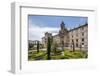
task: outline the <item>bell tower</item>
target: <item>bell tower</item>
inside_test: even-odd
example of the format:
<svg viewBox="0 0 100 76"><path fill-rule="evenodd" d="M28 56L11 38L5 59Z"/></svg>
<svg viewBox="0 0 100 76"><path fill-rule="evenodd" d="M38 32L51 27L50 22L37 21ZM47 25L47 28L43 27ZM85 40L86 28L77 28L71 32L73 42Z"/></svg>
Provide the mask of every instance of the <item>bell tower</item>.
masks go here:
<svg viewBox="0 0 100 76"><path fill-rule="evenodd" d="M64 46L65 48L67 41L66 43L67 39L68 31L65 27L65 23L62 21L60 25L61 28L59 32L60 40L60 42L62 50L64 50Z"/></svg>
<svg viewBox="0 0 100 76"><path fill-rule="evenodd" d="M60 23L61 30L64 30L65 29L65 25L63 21L62 21L61 25Z"/></svg>

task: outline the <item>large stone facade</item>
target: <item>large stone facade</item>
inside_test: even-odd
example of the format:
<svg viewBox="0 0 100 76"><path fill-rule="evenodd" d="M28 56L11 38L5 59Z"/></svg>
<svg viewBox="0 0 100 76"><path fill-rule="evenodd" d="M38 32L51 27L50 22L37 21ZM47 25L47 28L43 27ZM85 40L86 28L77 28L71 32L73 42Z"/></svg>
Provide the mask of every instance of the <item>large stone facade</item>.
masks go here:
<svg viewBox="0 0 100 76"><path fill-rule="evenodd" d="M64 22L62 20L62 23L60 25L61 29L60 29L58 34L53 36L52 35L51 33L46 32L44 37L42 39L42 43L45 48L47 45L47 41L48 37L52 37L53 38L53 42L54 40L59 46L63 46L68 49L72 49L73 46L73 44L76 50L80 49L83 50L87 50L88 48L88 24L87 23L83 25L81 25L78 27L68 30L65 26Z"/></svg>
<svg viewBox="0 0 100 76"><path fill-rule="evenodd" d="M51 33L46 32L45 35L46 36L42 38L42 45L45 47L47 47L47 43L48 37L52 38L53 37Z"/></svg>
<svg viewBox="0 0 100 76"><path fill-rule="evenodd" d="M69 31L69 47L72 47L72 40L74 43L74 45L76 49L78 49L87 50L88 48L88 24L87 23L85 24L80 26Z"/></svg>

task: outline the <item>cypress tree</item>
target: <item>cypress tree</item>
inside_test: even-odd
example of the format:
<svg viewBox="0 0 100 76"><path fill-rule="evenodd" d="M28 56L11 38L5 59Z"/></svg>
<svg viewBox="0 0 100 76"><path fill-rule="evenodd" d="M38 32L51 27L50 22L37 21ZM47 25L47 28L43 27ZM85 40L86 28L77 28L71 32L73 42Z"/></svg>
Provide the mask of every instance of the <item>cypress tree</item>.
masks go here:
<svg viewBox="0 0 100 76"><path fill-rule="evenodd" d="M39 41L37 41L37 54L39 51Z"/></svg>
<svg viewBox="0 0 100 76"><path fill-rule="evenodd" d="M48 38L47 49L47 60L50 60L51 59L50 55L51 49L51 41L49 36Z"/></svg>
<svg viewBox="0 0 100 76"><path fill-rule="evenodd" d="M74 40L72 43L73 47L73 51L75 51Z"/></svg>

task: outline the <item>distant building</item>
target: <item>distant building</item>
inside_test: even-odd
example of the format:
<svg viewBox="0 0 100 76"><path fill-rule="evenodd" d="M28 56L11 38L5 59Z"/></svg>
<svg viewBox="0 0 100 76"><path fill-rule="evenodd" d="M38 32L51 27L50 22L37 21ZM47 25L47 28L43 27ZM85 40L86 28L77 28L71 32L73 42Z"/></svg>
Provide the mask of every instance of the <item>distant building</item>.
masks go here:
<svg viewBox="0 0 100 76"><path fill-rule="evenodd" d="M29 40L29 44L37 45L38 40L34 40L33 42L33 40ZM39 42L40 42L40 41L39 40Z"/></svg>
<svg viewBox="0 0 100 76"><path fill-rule="evenodd" d="M29 47L31 46L30 50L32 47L32 49L36 49L37 47L37 43L39 42L39 48L42 48L43 47L41 42L40 41L36 40L30 40L28 41Z"/></svg>
<svg viewBox="0 0 100 76"><path fill-rule="evenodd" d="M53 38L53 42L54 40L59 46L63 46L62 45L67 48L69 49L73 49L72 48L74 42L75 49L87 50L88 48L88 24L86 23L83 25L81 25L78 27L68 30L65 26L64 22L62 20L62 23L60 25L61 29L60 29L58 34L53 36L52 35L51 33L46 32L44 37L42 39L42 43L44 47L47 47L47 41L48 37L52 37Z"/></svg>

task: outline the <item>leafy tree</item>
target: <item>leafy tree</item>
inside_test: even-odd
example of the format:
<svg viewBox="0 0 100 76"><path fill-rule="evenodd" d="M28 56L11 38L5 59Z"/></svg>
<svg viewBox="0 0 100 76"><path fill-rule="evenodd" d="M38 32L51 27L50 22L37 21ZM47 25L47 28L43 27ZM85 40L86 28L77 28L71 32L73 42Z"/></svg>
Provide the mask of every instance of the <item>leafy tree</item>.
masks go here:
<svg viewBox="0 0 100 76"><path fill-rule="evenodd" d="M39 41L37 41L37 54L39 51Z"/></svg>
<svg viewBox="0 0 100 76"><path fill-rule="evenodd" d="M47 49L47 60L50 60L51 59L50 55L51 49L51 41L49 36L48 38Z"/></svg>

